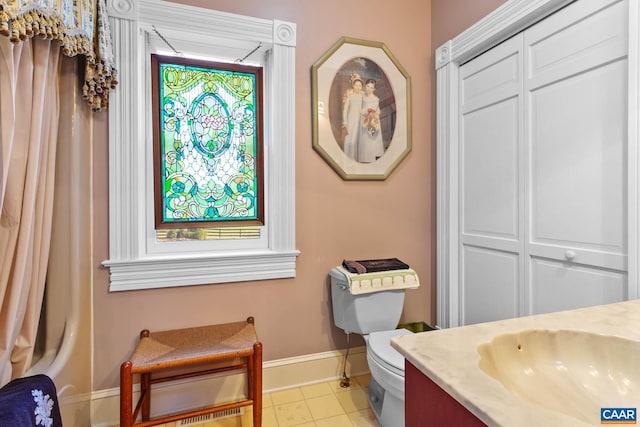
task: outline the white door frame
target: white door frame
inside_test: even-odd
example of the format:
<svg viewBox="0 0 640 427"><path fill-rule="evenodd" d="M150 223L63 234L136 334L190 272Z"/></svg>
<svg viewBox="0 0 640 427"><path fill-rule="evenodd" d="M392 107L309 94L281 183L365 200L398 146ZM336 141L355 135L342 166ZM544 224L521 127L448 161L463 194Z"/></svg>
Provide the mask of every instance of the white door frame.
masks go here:
<svg viewBox="0 0 640 427"><path fill-rule="evenodd" d="M436 50L435 62L437 83L437 229L437 325L442 328L460 326L460 287L458 270L459 258L459 133L459 71L462 64L548 16L574 0L510 0L465 31ZM640 161L638 150L639 121L640 73L638 63L640 55L639 29L640 25L640 8L637 1L631 0L629 4L628 137L628 253L627 260L628 282L628 300L640 297L640 287L638 283L638 247L639 235L638 202L640 198L638 180L638 172Z"/></svg>

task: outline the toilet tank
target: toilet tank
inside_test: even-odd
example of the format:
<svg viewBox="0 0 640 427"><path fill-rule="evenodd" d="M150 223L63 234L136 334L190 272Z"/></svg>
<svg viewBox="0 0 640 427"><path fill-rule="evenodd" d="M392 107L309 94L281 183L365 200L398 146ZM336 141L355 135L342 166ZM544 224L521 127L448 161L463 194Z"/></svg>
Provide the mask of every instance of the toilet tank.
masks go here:
<svg viewBox="0 0 640 427"><path fill-rule="evenodd" d="M351 295L346 277L340 270L333 268L330 273L331 281L331 293L334 324L346 332L362 334L393 329L397 327L403 309L405 289L387 290L363 294Z"/></svg>

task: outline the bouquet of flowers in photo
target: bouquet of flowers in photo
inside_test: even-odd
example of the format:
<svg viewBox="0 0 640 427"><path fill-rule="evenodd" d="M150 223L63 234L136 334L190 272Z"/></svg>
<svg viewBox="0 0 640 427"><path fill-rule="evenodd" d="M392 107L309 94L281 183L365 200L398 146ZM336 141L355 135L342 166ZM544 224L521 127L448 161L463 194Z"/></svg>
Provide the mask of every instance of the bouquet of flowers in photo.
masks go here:
<svg viewBox="0 0 640 427"><path fill-rule="evenodd" d="M369 108L366 112L362 120L362 125L366 130L367 134L370 136L374 136L380 129L379 110Z"/></svg>

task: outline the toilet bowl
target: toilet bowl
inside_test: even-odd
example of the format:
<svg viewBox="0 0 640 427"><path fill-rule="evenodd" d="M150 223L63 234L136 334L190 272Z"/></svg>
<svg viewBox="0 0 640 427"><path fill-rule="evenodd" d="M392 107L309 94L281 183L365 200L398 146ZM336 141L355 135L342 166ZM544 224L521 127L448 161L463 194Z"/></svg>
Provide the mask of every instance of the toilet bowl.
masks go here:
<svg viewBox="0 0 640 427"><path fill-rule="evenodd" d="M391 346L390 341L393 337L413 334L405 328L385 331L375 332L364 336L366 344L368 365L371 375L369 387L368 400L381 427L393 426L402 427L404 423L404 357Z"/></svg>

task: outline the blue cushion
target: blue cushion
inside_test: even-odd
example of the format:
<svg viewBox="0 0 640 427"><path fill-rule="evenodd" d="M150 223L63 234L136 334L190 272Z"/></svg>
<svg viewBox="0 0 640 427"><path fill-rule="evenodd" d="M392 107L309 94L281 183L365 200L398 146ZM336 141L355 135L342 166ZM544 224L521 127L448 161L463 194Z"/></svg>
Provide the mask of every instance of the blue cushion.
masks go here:
<svg viewBox="0 0 640 427"><path fill-rule="evenodd" d="M13 380L0 389L0 426L23 427L61 427L62 424L55 385L47 375L36 375Z"/></svg>

